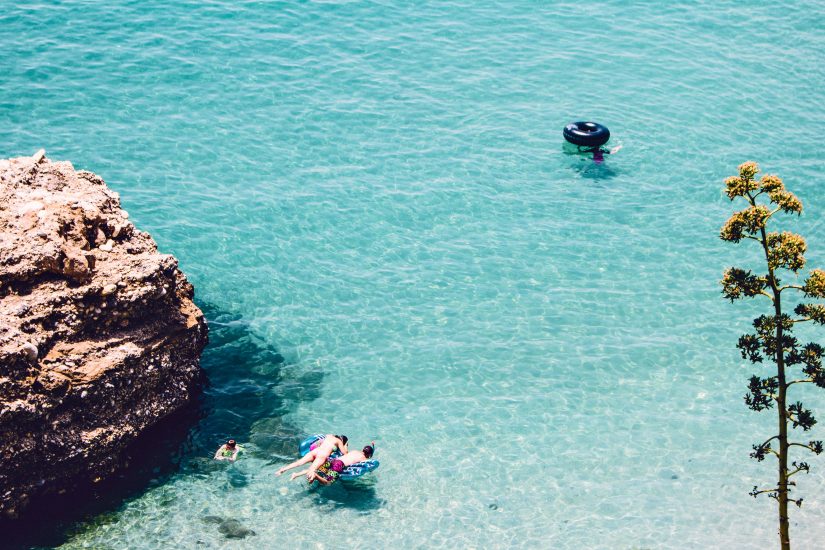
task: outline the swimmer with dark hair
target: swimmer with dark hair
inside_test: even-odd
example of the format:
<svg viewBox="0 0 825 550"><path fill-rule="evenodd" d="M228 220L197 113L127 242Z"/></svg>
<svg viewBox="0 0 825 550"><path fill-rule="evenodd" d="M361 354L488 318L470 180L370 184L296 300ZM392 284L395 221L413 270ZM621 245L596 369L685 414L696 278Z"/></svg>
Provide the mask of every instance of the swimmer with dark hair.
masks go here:
<svg viewBox="0 0 825 550"><path fill-rule="evenodd" d="M241 448L232 438L224 444L220 446L214 456L214 460L227 460L231 462L235 461Z"/></svg>
<svg viewBox="0 0 825 550"><path fill-rule="evenodd" d="M373 441L371 444L364 447L361 451L353 450L337 458L342 461L346 467L360 462L364 462L368 460L373 456L375 443Z"/></svg>

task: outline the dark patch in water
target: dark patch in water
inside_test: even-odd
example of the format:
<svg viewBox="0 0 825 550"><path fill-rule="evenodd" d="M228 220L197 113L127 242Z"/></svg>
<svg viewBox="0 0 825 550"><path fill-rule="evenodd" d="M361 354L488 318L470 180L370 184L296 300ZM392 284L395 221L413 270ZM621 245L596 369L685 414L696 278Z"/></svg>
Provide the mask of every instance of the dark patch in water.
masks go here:
<svg viewBox="0 0 825 550"><path fill-rule="evenodd" d="M374 486L377 481L368 475L353 481L339 482L329 487L316 487L308 490L307 497L313 499L318 505L330 504L337 508L347 508L357 511L362 514L368 514L384 506L385 501L377 496Z"/></svg>
<svg viewBox="0 0 825 550"><path fill-rule="evenodd" d="M227 476L229 485L236 488L241 488L247 486L249 482L248 480L248 476L242 472L232 467L228 472Z"/></svg>
<svg viewBox="0 0 825 550"><path fill-rule="evenodd" d="M219 532L229 539L242 539L248 536L253 536L257 533L251 529L244 527L239 520L230 518L221 523L218 528Z"/></svg>
<svg viewBox="0 0 825 550"><path fill-rule="evenodd" d="M218 516L209 515L201 518L204 523L211 524L217 524L219 532L229 539L242 539L248 536L252 536L256 535L254 530L244 527L240 521L234 518L225 518Z"/></svg>

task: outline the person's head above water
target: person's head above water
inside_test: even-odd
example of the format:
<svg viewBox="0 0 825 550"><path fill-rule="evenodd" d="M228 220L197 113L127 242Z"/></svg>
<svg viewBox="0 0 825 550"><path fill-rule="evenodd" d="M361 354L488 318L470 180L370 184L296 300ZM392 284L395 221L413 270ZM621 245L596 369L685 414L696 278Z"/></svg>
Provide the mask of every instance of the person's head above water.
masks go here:
<svg viewBox="0 0 825 550"><path fill-rule="evenodd" d="M374 453L375 447L375 442L371 440L371 444L364 447L363 447L362 451L366 458L370 459Z"/></svg>
<svg viewBox="0 0 825 550"><path fill-rule="evenodd" d="M336 437L340 439L343 443L345 445L347 444L348 440L347 436L343 435L336 435Z"/></svg>
<svg viewBox="0 0 825 550"><path fill-rule="evenodd" d="M236 444L235 440L231 439L227 441L226 446L229 449L234 449L236 445Z"/></svg>

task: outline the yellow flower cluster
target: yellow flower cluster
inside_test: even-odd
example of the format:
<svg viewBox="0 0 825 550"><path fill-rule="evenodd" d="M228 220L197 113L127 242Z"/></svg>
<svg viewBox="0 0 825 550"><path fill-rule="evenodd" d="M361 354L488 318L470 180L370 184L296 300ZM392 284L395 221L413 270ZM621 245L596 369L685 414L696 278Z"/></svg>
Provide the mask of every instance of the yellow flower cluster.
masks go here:
<svg viewBox="0 0 825 550"><path fill-rule="evenodd" d="M753 191L757 189L757 183L751 179L747 180L737 176L732 176L725 179L726 191L727 196L732 200L737 197L745 195L748 191Z"/></svg>
<svg viewBox="0 0 825 550"><path fill-rule="evenodd" d="M784 189L784 184L782 180L778 176L772 175L764 175L760 180L760 188L768 193Z"/></svg>
<svg viewBox="0 0 825 550"><path fill-rule="evenodd" d="M807 247L805 240L802 236L789 232L780 233L770 233L767 235L768 255L768 260L769 266L773 269L780 267L788 269L795 272L804 267L805 261L804 255Z"/></svg>
<svg viewBox="0 0 825 550"><path fill-rule="evenodd" d="M818 269L811 270L811 272L803 287L803 292L808 296L818 298L825 298L825 271Z"/></svg>
<svg viewBox="0 0 825 550"><path fill-rule="evenodd" d="M759 171L758 164L749 160L738 167L739 175L725 178L726 192L727 196L732 200L737 197L744 196L750 192L758 190L768 193L771 201L779 206L783 212L801 214L803 207L801 201L792 193L786 190L783 181L776 175L764 175L757 183L754 178ZM724 239L736 242L739 239Z"/></svg>
<svg viewBox="0 0 825 550"><path fill-rule="evenodd" d="M800 200L792 193L783 189L774 191L769 194L771 201L779 206L784 212L801 214L803 206Z"/></svg>
<svg viewBox="0 0 825 550"><path fill-rule="evenodd" d="M757 173L759 172L759 168L757 163L753 161L748 161L738 166L740 177L744 180L752 180Z"/></svg>
<svg viewBox="0 0 825 550"><path fill-rule="evenodd" d="M739 242L746 235L753 235L765 226L765 222L770 215L770 211L765 205L756 205L733 214L721 229L720 236L722 240L734 242Z"/></svg>

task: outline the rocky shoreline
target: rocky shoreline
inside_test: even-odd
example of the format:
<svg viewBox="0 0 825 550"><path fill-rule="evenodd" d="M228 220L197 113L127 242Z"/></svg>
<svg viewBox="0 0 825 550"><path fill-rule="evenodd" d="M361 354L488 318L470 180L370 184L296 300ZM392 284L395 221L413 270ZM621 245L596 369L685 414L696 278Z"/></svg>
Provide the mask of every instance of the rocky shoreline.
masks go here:
<svg viewBox="0 0 825 550"><path fill-rule="evenodd" d="M51 162L41 151L31 157L0 160L0 458L0 516L16 518L34 497L70 491L79 484L103 480L120 466L122 451L148 428L187 404L197 391L201 377L199 358L208 337L203 314L193 302L193 287L182 274L173 256L159 253L151 235L136 229L120 206L119 195L107 188L101 177L86 171L75 171L70 162Z"/></svg>

